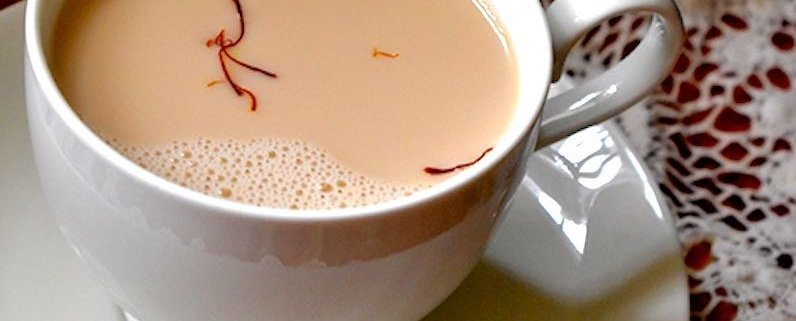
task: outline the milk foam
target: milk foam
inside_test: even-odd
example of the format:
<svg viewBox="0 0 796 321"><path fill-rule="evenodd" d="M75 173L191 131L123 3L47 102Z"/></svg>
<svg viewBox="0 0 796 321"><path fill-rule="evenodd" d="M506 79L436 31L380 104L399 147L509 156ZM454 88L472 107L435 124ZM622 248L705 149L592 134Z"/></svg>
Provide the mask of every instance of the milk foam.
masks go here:
<svg viewBox="0 0 796 321"><path fill-rule="evenodd" d="M392 183L370 178L346 168L334 159L323 149L302 141L275 139L253 139L249 141L217 140L204 139L175 142L164 146L148 147L135 146L112 139L107 142L143 168L184 187L212 196L263 207L295 209L324 209L356 207L380 203L406 196L430 186Z"/></svg>

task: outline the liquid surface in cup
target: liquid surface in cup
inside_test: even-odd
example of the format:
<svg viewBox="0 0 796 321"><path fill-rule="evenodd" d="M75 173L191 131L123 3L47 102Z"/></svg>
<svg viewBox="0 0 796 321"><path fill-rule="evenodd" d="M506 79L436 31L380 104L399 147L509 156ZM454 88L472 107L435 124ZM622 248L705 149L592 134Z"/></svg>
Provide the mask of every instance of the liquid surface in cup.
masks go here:
<svg viewBox="0 0 796 321"><path fill-rule="evenodd" d="M517 76L509 44L487 6L475 0L327 1L240 1L240 17L234 0L200 0L184 1L138 0L121 1L67 0L56 28L52 68L62 93L85 123L130 160L165 178L202 193L261 206L305 209L359 206L387 201L436 184L463 170L432 176L425 167L448 168L474 161L497 142L512 118L517 90Z"/></svg>

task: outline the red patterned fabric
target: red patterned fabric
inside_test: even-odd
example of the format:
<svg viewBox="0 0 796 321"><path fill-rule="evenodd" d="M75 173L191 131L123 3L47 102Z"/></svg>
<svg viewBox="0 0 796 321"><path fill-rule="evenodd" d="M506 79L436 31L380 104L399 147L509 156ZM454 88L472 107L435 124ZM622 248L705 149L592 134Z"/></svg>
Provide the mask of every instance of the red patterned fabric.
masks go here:
<svg viewBox="0 0 796 321"><path fill-rule="evenodd" d="M670 75L645 101L618 119L656 174L676 218L678 232L683 249L683 258L689 273L691 320L796 320L796 214L796 156L793 151L796 134L796 60L796 0L750 0L746 1L716 0L680 0L687 32L684 49ZM566 73L577 79L587 78L616 63L636 46L643 35L649 17L637 15L628 15L608 21L585 37L567 62Z"/></svg>

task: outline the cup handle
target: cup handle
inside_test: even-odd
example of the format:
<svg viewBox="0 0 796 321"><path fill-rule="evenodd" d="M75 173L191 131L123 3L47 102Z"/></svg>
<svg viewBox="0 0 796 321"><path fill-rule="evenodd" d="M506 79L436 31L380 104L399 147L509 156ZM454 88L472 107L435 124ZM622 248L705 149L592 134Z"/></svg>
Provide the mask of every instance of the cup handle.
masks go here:
<svg viewBox="0 0 796 321"><path fill-rule="evenodd" d="M649 12L654 13L651 25L644 39L634 51L622 61L599 76L548 100L545 105L542 118L537 148L542 148L584 128L603 121L618 114L640 100L669 73L676 59L683 40L683 29L682 20L678 9L672 0L557 0L547 9L546 13L551 32L554 55L553 80L557 81L561 76L565 58L573 47L587 32L596 27L603 21L617 15L632 12Z"/></svg>

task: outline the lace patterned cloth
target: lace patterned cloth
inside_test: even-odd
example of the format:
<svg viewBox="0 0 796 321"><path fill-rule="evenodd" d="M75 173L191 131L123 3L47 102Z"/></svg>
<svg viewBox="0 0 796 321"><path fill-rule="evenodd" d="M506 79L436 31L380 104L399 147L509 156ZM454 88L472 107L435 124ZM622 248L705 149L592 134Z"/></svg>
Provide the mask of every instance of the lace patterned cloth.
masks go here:
<svg viewBox="0 0 796 321"><path fill-rule="evenodd" d="M689 272L691 320L731 320L758 321L796 320L796 213L796 156L793 151L796 140L796 74L796 0L679 0L688 36L682 54L670 75L646 100L617 119L655 173L677 219L677 229L683 249L683 258ZM568 60L566 74L577 79L584 79L616 63L637 45L646 28L648 16L629 15L612 19L585 36Z"/></svg>

